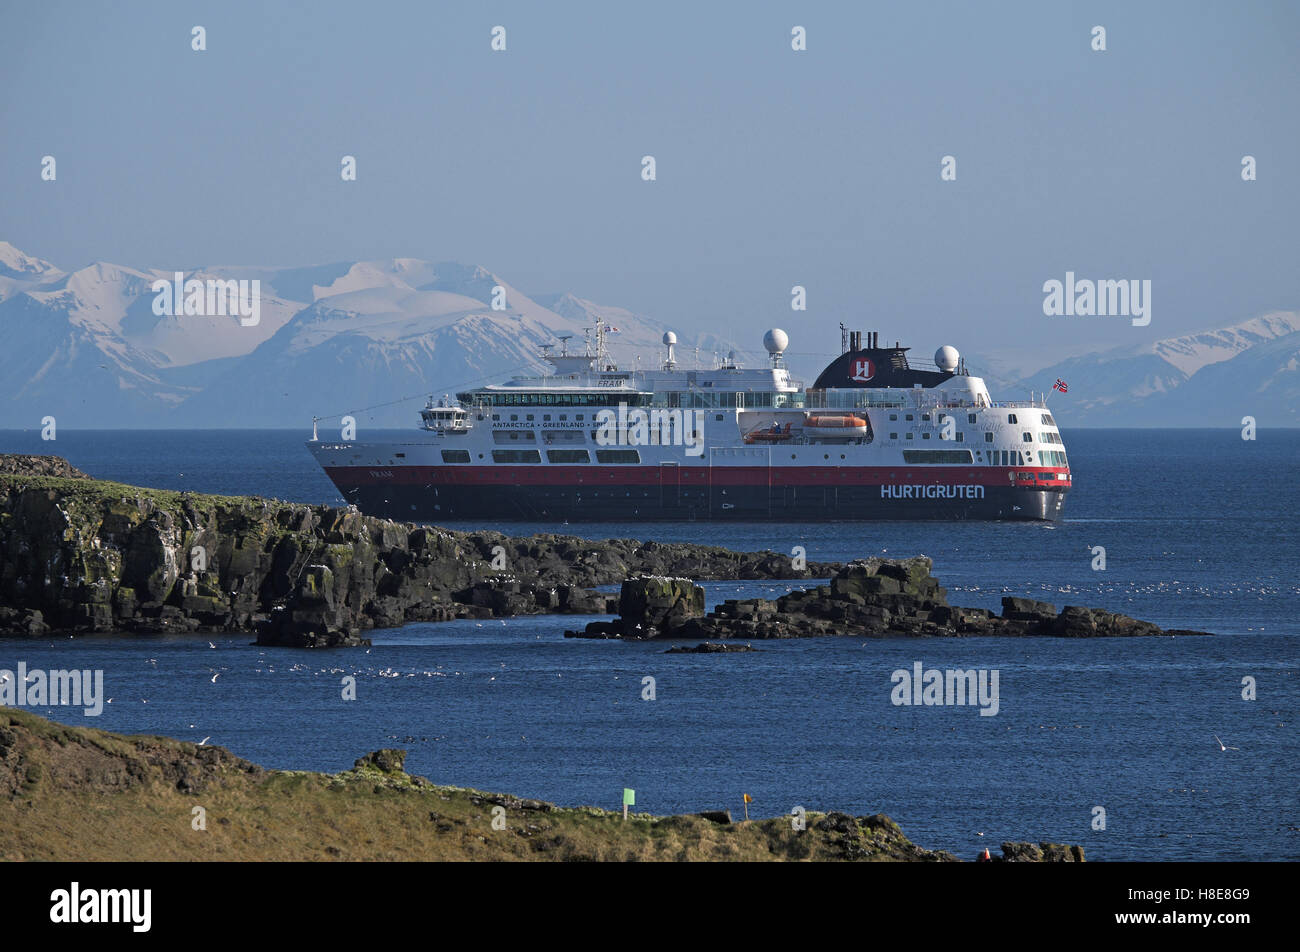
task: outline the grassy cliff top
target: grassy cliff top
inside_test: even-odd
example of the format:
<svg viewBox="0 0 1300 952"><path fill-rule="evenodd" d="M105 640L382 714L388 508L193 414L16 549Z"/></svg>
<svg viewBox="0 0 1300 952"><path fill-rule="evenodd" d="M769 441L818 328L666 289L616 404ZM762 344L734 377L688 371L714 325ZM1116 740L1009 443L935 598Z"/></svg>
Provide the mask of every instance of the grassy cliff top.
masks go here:
<svg viewBox="0 0 1300 952"><path fill-rule="evenodd" d="M561 808L545 802L442 785L403 772L401 751L379 751L338 774L265 770L224 750L161 737L120 735L94 729L65 726L18 709L0 708L0 860L456 860L818 860L941 861L953 856L916 847L889 818L807 813L807 830L795 832L789 817L730 824L695 815L658 817L637 812L624 822L620 813L591 807ZM196 829L195 807L202 807L205 829ZM494 814L504 818L505 829L493 829Z"/></svg>
<svg viewBox="0 0 1300 952"><path fill-rule="evenodd" d="M147 488L89 477L66 477L7 472L0 468L0 487L51 490L68 497L78 497L96 501L141 498L153 499L161 507L178 506L184 498L193 503L213 503L231 505L249 504L262 501L261 497L241 496L226 496L194 492Z"/></svg>

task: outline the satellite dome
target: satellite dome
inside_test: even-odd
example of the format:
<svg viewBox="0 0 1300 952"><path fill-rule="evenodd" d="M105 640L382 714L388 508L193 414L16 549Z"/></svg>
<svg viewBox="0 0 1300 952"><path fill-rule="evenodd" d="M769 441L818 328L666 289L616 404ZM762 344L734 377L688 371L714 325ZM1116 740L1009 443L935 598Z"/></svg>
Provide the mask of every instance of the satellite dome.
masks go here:
<svg viewBox="0 0 1300 952"><path fill-rule="evenodd" d="M780 354L788 347L789 339L787 334L782 330L778 328L774 328L767 331L763 338L763 345L769 354Z"/></svg>
<svg viewBox="0 0 1300 952"><path fill-rule="evenodd" d="M674 332L668 331L662 335L662 343L669 346L677 344L677 338Z"/></svg>
<svg viewBox="0 0 1300 952"><path fill-rule="evenodd" d="M934 361L940 370L947 372L953 372L958 367L960 359L960 355L956 348L946 345L939 348L935 354Z"/></svg>

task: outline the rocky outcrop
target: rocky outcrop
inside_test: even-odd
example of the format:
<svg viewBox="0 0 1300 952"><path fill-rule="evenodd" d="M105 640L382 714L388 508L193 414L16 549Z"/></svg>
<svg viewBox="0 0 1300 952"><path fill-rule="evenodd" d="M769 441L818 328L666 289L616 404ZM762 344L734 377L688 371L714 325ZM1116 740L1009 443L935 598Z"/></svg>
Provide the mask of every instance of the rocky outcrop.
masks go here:
<svg viewBox="0 0 1300 952"><path fill-rule="evenodd" d="M704 616L705 610L704 591L690 579L659 576L641 576L624 580L617 603L618 618L612 622L593 622L588 624L582 633L566 632L567 637L625 638L654 638L663 631L675 629L687 620Z"/></svg>
<svg viewBox="0 0 1300 952"><path fill-rule="evenodd" d="M384 773L403 773L407 750L387 748L372 752L356 760L354 764L354 770L374 769Z"/></svg>
<svg viewBox="0 0 1300 952"><path fill-rule="evenodd" d="M61 457L44 455L0 454L0 475L40 476L49 477L83 479L93 478L74 467Z"/></svg>
<svg viewBox="0 0 1300 952"><path fill-rule="evenodd" d="M691 639L760 639L839 635L863 637L1000 635L1005 636L1124 637L1169 634L1206 634L1187 630L1163 631L1152 623L1099 609L1068 606L1059 612L1049 603L1011 596L1003 597L1000 617L987 610L949 605L946 591L932 575L932 561L924 556L903 560L870 559L852 563L837 571L828 584L793 592L775 599L726 600L709 614L669 615L653 624L645 624L641 614L589 624L584 632L565 632L568 636ZM678 590L673 593L679 604L688 601L686 592ZM697 597L692 604L703 603L703 588L693 586ZM644 580L629 580L629 585L644 586ZM628 605L639 610L640 602L633 598Z"/></svg>
<svg viewBox="0 0 1300 952"><path fill-rule="evenodd" d="M1020 862L1085 862L1083 846L1048 843L1008 842L1001 845L1003 857L991 857L991 861Z"/></svg>
<svg viewBox="0 0 1300 952"><path fill-rule="evenodd" d="M705 642L695 646L675 646L666 650L666 654L706 654L751 652L756 650L750 645Z"/></svg>
<svg viewBox="0 0 1300 952"><path fill-rule="evenodd" d="M32 474L32 467L2 456L18 474L0 475L0 635L37 637L49 634L118 630L139 632L250 631L265 645L322 646L362 644L368 630L412 622L539 613L606 614L617 597L591 590L640 573L710 579L814 577L835 567L814 562L796 571L790 559L773 552L739 553L713 546L649 543L627 539L598 541L549 534L516 539L494 532L463 533L363 516L357 510L295 504L253 497L225 497L144 489L97 480Z"/></svg>

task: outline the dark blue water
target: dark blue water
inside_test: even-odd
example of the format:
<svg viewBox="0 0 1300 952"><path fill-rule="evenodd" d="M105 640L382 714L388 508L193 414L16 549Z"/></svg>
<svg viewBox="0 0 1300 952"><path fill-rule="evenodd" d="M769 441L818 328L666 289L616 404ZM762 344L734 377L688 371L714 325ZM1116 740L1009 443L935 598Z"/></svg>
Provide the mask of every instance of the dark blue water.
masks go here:
<svg viewBox="0 0 1300 952"><path fill-rule="evenodd" d="M68 723L210 741L267 766L334 771L380 745L409 748L408 768L443 782L616 809L623 786L636 788L638 809L661 813L739 806L742 792L753 795L752 816L784 815L793 807L889 813L918 843L967 856L1011 838L1083 843L1093 859L1300 859L1299 541L1300 431L1265 431L1252 443L1234 431L1090 431L1066 433L1077 484L1061 525L933 524L569 526L573 534L704 541L746 549L806 547L810 559L927 553L955 603L995 607L1004 592L1112 608L1171 627L1209 629L1217 637L1078 641L1047 639L894 640L822 639L757 644L758 653L723 656L664 655L664 645L564 640L561 632L589 619L543 618L423 625L376 633L373 649L323 652L259 649L245 636L209 638L90 638L0 645L0 668L103 668L110 703L97 719L64 708L39 711ZM332 503L338 497L293 433L255 431L62 433L52 445L33 433L0 433L0 452L56 452L94 475L147 485ZM999 714L983 718L976 707L893 706L890 673L920 660L926 667L998 669ZM787 591L785 584L709 583L710 599ZM340 699L343 676L357 678L357 701ZM1242 700L1242 678L1255 678L1259 700ZM1106 547L1106 571L1091 570L1095 545ZM641 700L644 677L655 677L656 700ZM1106 830L1091 829L1096 806L1106 810ZM557 527L499 525L514 533Z"/></svg>

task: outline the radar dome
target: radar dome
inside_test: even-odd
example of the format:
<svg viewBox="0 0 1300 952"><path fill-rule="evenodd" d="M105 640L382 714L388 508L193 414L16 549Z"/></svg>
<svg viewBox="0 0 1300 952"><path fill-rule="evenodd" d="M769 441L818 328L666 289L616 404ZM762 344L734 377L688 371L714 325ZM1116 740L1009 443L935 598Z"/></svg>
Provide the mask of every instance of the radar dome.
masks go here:
<svg viewBox="0 0 1300 952"><path fill-rule="evenodd" d="M763 345L769 354L780 354L788 347L789 339L787 333L778 328L774 328L767 331L763 338Z"/></svg>
<svg viewBox="0 0 1300 952"><path fill-rule="evenodd" d="M946 345L939 348L935 354L934 361L940 370L947 372L953 372L958 367L960 359L960 355L956 348Z"/></svg>

